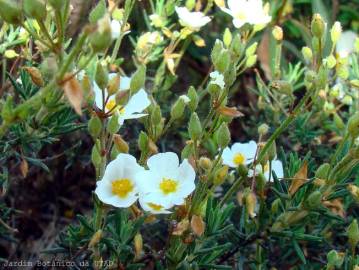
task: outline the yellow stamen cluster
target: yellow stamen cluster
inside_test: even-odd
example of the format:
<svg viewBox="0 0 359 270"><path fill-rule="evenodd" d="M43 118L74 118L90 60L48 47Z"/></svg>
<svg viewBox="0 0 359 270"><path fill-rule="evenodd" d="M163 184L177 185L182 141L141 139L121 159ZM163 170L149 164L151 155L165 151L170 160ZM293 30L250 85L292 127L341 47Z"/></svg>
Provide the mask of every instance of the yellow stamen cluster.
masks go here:
<svg viewBox="0 0 359 270"><path fill-rule="evenodd" d="M118 179L112 182L112 193L120 197L121 198L126 198L129 194L134 188L133 184L130 179L124 178L122 179Z"/></svg>

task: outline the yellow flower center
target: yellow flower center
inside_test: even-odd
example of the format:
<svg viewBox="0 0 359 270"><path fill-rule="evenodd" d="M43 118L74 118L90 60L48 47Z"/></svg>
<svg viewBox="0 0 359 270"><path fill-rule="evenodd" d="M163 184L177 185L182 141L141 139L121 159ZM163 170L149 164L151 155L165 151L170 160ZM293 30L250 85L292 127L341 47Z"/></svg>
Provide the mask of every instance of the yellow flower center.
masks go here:
<svg viewBox="0 0 359 270"><path fill-rule="evenodd" d="M159 186L162 192L166 195L176 192L178 187L178 182L172 179L164 178L163 178Z"/></svg>
<svg viewBox="0 0 359 270"><path fill-rule="evenodd" d="M236 14L236 19L243 20L244 20L248 17L247 16L245 12L238 12L240 13Z"/></svg>
<svg viewBox="0 0 359 270"><path fill-rule="evenodd" d="M163 209L163 206L157 204L151 203L146 204L152 209L156 211L159 211Z"/></svg>
<svg viewBox="0 0 359 270"><path fill-rule="evenodd" d="M112 193L120 197L121 198L126 198L131 191L133 191L134 187L133 184L130 179L124 178L122 179L118 179L112 182Z"/></svg>
<svg viewBox="0 0 359 270"><path fill-rule="evenodd" d="M242 154L240 153L238 153L234 155L233 161L237 166L240 165L244 165L245 160L245 156Z"/></svg>

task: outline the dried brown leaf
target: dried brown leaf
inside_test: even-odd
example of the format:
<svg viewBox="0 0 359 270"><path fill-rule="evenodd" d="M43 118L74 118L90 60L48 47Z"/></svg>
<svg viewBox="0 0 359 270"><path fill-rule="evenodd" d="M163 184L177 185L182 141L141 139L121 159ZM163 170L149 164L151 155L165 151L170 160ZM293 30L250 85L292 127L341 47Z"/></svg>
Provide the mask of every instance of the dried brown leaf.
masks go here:
<svg viewBox="0 0 359 270"><path fill-rule="evenodd" d="M290 195L291 195L295 194L300 187L306 183L307 179L308 169L308 165L306 161L305 161L301 168L299 170L294 176L290 186L289 191Z"/></svg>
<svg viewBox="0 0 359 270"><path fill-rule="evenodd" d="M77 114L82 115L82 110L81 110L83 99L83 91L81 86L79 82L76 78L71 76L71 78L67 80L65 75L65 82L63 85L63 89L67 98L71 105L73 107Z"/></svg>
<svg viewBox="0 0 359 270"><path fill-rule="evenodd" d="M201 216L193 215L191 221L191 227L193 232L198 236L202 236L205 230L206 225Z"/></svg>

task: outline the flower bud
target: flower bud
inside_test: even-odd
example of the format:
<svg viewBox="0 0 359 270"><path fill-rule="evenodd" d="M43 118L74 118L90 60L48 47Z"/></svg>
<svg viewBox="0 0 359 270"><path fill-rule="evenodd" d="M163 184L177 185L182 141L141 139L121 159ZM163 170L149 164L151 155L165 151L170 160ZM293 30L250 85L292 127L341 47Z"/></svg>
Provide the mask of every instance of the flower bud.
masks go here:
<svg viewBox="0 0 359 270"><path fill-rule="evenodd" d="M100 137L99 136L102 130L102 123L98 116L96 115L94 116L92 116L88 123L88 130L90 135L94 138Z"/></svg>
<svg viewBox="0 0 359 270"><path fill-rule="evenodd" d="M157 125L161 123L162 119L162 114L161 109L159 105L154 105L154 106L152 109L150 118L151 116L151 122L153 125Z"/></svg>
<svg viewBox="0 0 359 270"><path fill-rule="evenodd" d="M354 138L358 137L359 135L359 112L357 112L349 118L348 125L348 131L351 137Z"/></svg>
<svg viewBox="0 0 359 270"><path fill-rule="evenodd" d="M10 24L20 25L23 20L21 6L19 1L17 0L0 0L0 17L6 22Z"/></svg>
<svg viewBox="0 0 359 270"><path fill-rule="evenodd" d="M264 136L268 133L269 129L269 126L266 124L265 123L261 124L258 128L258 133L260 136Z"/></svg>
<svg viewBox="0 0 359 270"><path fill-rule="evenodd" d="M245 56L248 58L254 55L256 52L258 46L258 42L255 42L249 46L246 50L245 52Z"/></svg>
<svg viewBox="0 0 359 270"><path fill-rule="evenodd" d="M228 48L230 45L232 41L232 34L229 29L230 28L226 28L224 32L223 39L223 41L226 47Z"/></svg>
<svg viewBox="0 0 359 270"><path fill-rule="evenodd" d="M202 169L207 170L211 169L213 164L212 163L212 162L209 158L205 157L201 157L199 160L199 165Z"/></svg>
<svg viewBox="0 0 359 270"><path fill-rule="evenodd" d="M139 233L137 233L134 238L134 243L136 258L139 258L143 250L143 242L142 235Z"/></svg>
<svg viewBox="0 0 359 270"><path fill-rule="evenodd" d="M48 0L49 3L54 9L59 11L60 10L61 10L66 2L62 0Z"/></svg>
<svg viewBox="0 0 359 270"><path fill-rule="evenodd" d="M291 96L293 92L293 88L291 83L283 80L273 80L270 85L271 89L272 89L282 94L284 94L290 96Z"/></svg>
<svg viewBox="0 0 359 270"><path fill-rule="evenodd" d="M358 224L356 219L355 218L349 226L347 230L347 233L350 246L351 244L352 249L356 249L355 248L359 241L359 229Z"/></svg>
<svg viewBox="0 0 359 270"><path fill-rule="evenodd" d="M250 68L252 67L256 64L257 60L257 55L253 55L249 57L248 57L246 61L245 66L246 68Z"/></svg>
<svg viewBox="0 0 359 270"><path fill-rule="evenodd" d="M138 145L139 149L143 152L147 152L149 147L149 140L148 136L145 132L141 131L140 136L139 134Z"/></svg>
<svg viewBox="0 0 359 270"><path fill-rule="evenodd" d="M142 88L144 87L146 76L146 66L144 65L140 65L137 70L134 74L131 79L130 86L130 90L132 95L136 93Z"/></svg>
<svg viewBox="0 0 359 270"><path fill-rule="evenodd" d="M229 129L227 124L223 122L216 132L215 136L216 140L216 142L219 148L223 149L226 147L227 147L231 140L231 137Z"/></svg>
<svg viewBox="0 0 359 270"><path fill-rule="evenodd" d="M353 100L352 96L347 95L346 94L342 100L342 102L344 105L348 105L349 106L353 104Z"/></svg>
<svg viewBox="0 0 359 270"><path fill-rule="evenodd" d="M267 153L268 159L270 161L274 160L276 157L277 155L276 144L274 140L273 142L270 146Z"/></svg>
<svg viewBox="0 0 359 270"><path fill-rule="evenodd" d="M121 78L118 74L112 78L108 83L107 87L107 91L110 96L116 94L118 92L120 85Z"/></svg>
<svg viewBox="0 0 359 270"><path fill-rule="evenodd" d="M281 27L277 26L275 26L272 32L273 37L278 41L282 41L283 39L283 31Z"/></svg>
<svg viewBox="0 0 359 270"><path fill-rule="evenodd" d="M189 109L193 112L197 109L199 101L199 98L197 93L194 87L192 86L191 86L188 91L187 97L188 96L190 100L188 104Z"/></svg>
<svg viewBox="0 0 359 270"><path fill-rule="evenodd" d="M255 209L256 209L257 201L256 195L252 192L248 192L245 196L245 203L246 209L250 217L253 218L256 216Z"/></svg>
<svg viewBox="0 0 359 270"><path fill-rule="evenodd" d="M95 168L97 168L101 165L102 159L102 158L98 150L98 148L95 144L92 149L91 158L92 163L94 164Z"/></svg>
<svg viewBox="0 0 359 270"><path fill-rule="evenodd" d="M92 33L89 37L89 41L95 53L96 52L101 52L107 49L110 45L112 41L112 35L109 17L108 16L104 16L103 18L99 20L97 24L98 28L96 32Z"/></svg>
<svg viewBox="0 0 359 270"><path fill-rule="evenodd" d="M115 134L114 133L113 138L114 145L118 152L123 153L128 153L129 151L129 146L125 140L124 141L120 134Z"/></svg>
<svg viewBox="0 0 359 270"><path fill-rule="evenodd" d="M98 63L97 66L95 77L95 81L99 88L103 90L107 87L109 78L107 70L102 64Z"/></svg>
<svg viewBox="0 0 359 270"><path fill-rule="evenodd" d="M217 62L220 57L220 54L223 49L223 42L218 39L217 39L213 47L211 54L211 59L213 63Z"/></svg>
<svg viewBox="0 0 359 270"><path fill-rule="evenodd" d="M188 10L192 10L195 6L196 5L196 1L194 0L187 0L186 2L186 6Z"/></svg>
<svg viewBox="0 0 359 270"><path fill-rule="evenodd" d="M170 115L172 120L176 120L182 117L185 109L186 104L182 98L179 98L174 104L171 109Z"/></svg>
<svg viewBox="0 0 359 270"><path fill-rule="evenodd" d="M271 209L271 213L273 214L277 214L280 208L281 202L281 200L282 199L278 198L276 199L272 202Z"/></svg>
<svg viewBox="0 0 359 270"><path fill-rule="evenodd" d="M306 46L302 48L302 54L304 58L307 62L311 62L313 59L313 53L311 49L308 47Z"/></svg>
<svg viewBox="0 0 359 270"><path fill-rule="evenodd" d="M334 250L331 250L327 255L327 261L328 261L327 265L327 269L333 269L335 268L340 269L344 261L344 257L342 253L338 253Z"/></svg>
<svg viewBox="0 0 359 270"><path fill-rule="evenodd" d="M231 61L231 57L229 51L224 49L220 52L219 56L213 64L214 64L215 68L219 73L224 74L227 70L229 66Z"/></svg>
<svg viewBox="0 0 359 270"><path fill-rule="evenodd" d="M195 113L192 113L189 123L188 130L190 136L192 140L197 140L201 137L202 133L202 128L201 123L198 117L197 113L193 112Z"/></svg>
<svg viewBox="0 0 359 270"><path fill-rule="evenodd" d="M108 123L106 128L108 133L112 135L116 133L117 133L120 128L119 117L117 113L114 113L110 119Z"/></svg>
<svg viewBox="0 0 359 270"><path fill-rule="evenodd" d="M30 76L32 80L32 81L35 85L40 87L44 86L44 81L41 73L40 70L34 67L24 67L24 68Z"/></svg>
<svg viewBox="0 0 359 270"><path fill-rule="evenodd" d="M224 166L220 168L215 172L213 180L213 184L216 186L222 185L228 175L228 166Z"/></svg>
<svg viewBox="0 0 359 270"><path fill-rule="evenodd" d="M338 21L336 21L332 27L331 31L330 35L331 33L331 39L334 46L338 41L340 37L342 32L342 28L340 22Z"/></svg>
<svg viewBox="0 0 359 270"><path fill-rule="evenodd" d="M323 36L325 31L326 25L320 14L316 13L317 14L314 14L312 19L311 26L311 30L313 35L319 39L321 39Z"/></svg>
<svg viewBox="0 0 359 270"><path fill-rule="evenodd" d="M105 16L106 12L106 4L104 0L99 0L98 3L90 13L89 18L90 23L94 23L93 24L97 22L102 18Z"/></svg>
<svg viewBox="0 0 359 270"><path fill-rule="evenodd" d="M308 197L306 201L306 205L309 209L313 209L317 208L320 204L321 203L322 195L320 191L313 191Z"/></svg>
<svg viewBox="0 0 359 270"><path fill-rule="evenodd" d="M42 21L46 19L47 12L46 10L46 6L43 0L23 0L23 8L25 13L28 17L33 18L37 20Z"/></svg>
<svg viewBox="0 0 359 270"><path fill-rule="evenodd" d="M315 178L322 179L327 179L330 169L330 165L329 163L325 163L321 165L320 165L318 169L316 170L315 174Z"/></svg>

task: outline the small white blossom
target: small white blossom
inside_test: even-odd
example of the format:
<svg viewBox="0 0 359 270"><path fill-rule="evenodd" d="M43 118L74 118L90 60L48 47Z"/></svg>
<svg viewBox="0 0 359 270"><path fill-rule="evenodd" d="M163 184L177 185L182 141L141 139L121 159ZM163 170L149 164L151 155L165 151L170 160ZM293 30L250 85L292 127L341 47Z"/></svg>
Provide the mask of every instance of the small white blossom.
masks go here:
<svg viewBox="0 0 359 270"><path fill-rule="evenodd" d="M271 169L276 175L278 179L280 179L284 177L283 166L282 162L279 160L275 160L271 161ZM268 160L268 162L263 168L261 165L257 165L255 170L256 172L256 174L261 173L262 173L267 181L270 181L270 179L273 179L272 174L270 170L270 163ZM252 177L254 172L252 171L254 170L250 170L248 174L250 178L251 177Z"/></svg>
<svg viewBox="0 0 359 270"><path fill-rule="evenodd" d="M355 32L351 31L346 31L342 33L337 43L336 47L336 51L339 56L343 58L347 57L347 56L354 51L355 45L355 41L357 37L357 35Z"/></svg>
<svg viewBox="0 0 359 270"><path fill-rule="evenodd" d="M138 198L138 187L135 181L135 175L144 170L141 166L137 164L136 159L132 156L128 154L119 154L116 159L112 161L107 165L103 178L97 182L97 186L95 192L99 199L100 200L105 203L117 207L125 208L131 206Z"/></svg>
<svg viewBox="0 0 359 270"><path fill-rule="evenodd" d="M247 23L253 25L264 25L268 24L271 20L271 16L268 15L269 9L267 5L263 6L262 0L228 0L228 8L223 7L222 10L227 13L233 17L233 23L236 28L240 28Z"/></svg>
<svg viewBox="0 0 359 270"><path fill-rule="evenodd" d="M257 145L255 141L251 141L247 143L235 143L230 147L232 148L226 147L224 150L222 155L223 163L223 164L233 168L237 168L240 165L247 165L252 162L254 160L257 149Z"/></svg>
<svg viewBox="0 0 359 270"><path fill-rule="evenodd" d="M187 104L191 101L189 97L186 95L182 95L178 98L182 99L185 104Z"/></svg>
<svg viewBox="0 0 359 270"><path fill-rule="evenodd" d="M210 82L211 84L215 84L219 86L222 90L225 87L224 76L217 71L213 71L215 72L211 72L210 75L211 80Z"/></svg>
<svg viewBox="0 0 359 270"><path fill-rule="evenodd" d="M175 7L175 9L178 15L180 23L183 27L186 27L193 31L199 31L201 27L202 27L211 21L210 17L206 16L201 12L191 12L185 7Z"/></svg>
<svg viewBox="0 0 359 270"><path fill-rule="evenodd" d="M141 172L136 175L136 182L139 184L141 200L145 202L148 201L154 204L162 206L164 207L159 210L167 209L174 205L183 205L186 197L192 193L195 188L195 172L193 168L186 159L180 164L177 154L170 152L160 153L153 156L148 159L147 163L149 170Z"/></svg>
<svg viewBox="0 0 359 270"><path fill-rule="evenodd" d="M143 117L147 115L142 113L151 103L145 90L141 89L130 98L127 104L122 107L117 105L116 106L116 102L115 95L108 96L107 90L105 90L105 100L109 99L106 104L105 108L103 108L103 95L101 90L96 83L94 83L95 103L98 108L101 108L108 112L112 111L119 114L119 122L121 126L125 120L131 119L135 119ZM130 87L131 78L127 77L121 77L119 91L128 90ZM112 73L109 76L109 80L113 79L118 74Z"/></svg>

